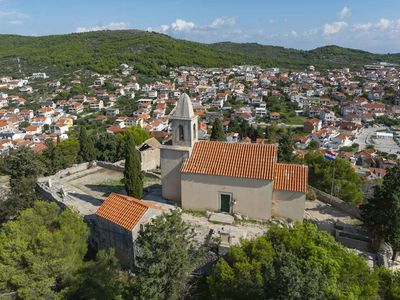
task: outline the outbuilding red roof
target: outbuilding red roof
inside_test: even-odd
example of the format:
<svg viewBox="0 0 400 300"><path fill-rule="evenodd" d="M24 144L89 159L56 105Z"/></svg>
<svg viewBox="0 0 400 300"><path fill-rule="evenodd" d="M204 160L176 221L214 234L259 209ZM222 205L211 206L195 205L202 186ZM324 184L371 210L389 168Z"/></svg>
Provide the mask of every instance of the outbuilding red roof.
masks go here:
<svg viewBox="0 0 400 300"><path fill-rule="evenodd" d="M131 231L133 230L148 210L150 208L156 209L161 211L160 207L150 204L138 199L124 195L112 193L103 203L96 212L96 215L105 219L121 227Z"/></svg>
<svg viewBox="0 0 400 300"><path fill-rule="evenodd" d="M301 192L306 193L308 189L308 167L303 165L292 164L288 164L276 163L275 166L274 190L282 190L296 192Z"/></svg>

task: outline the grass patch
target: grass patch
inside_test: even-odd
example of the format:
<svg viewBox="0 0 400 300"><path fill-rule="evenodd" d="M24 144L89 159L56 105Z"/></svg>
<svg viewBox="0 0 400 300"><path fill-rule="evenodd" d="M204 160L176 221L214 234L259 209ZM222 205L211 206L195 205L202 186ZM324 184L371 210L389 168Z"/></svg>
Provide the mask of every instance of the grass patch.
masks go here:
<svg viewBox="0 0 400 300"><path fill-rule="evenodd" d="M119 188L124 188L124 183L119 179L109 179L105 181L100 183L100 185L113 187L116 188L116 187Z"/></svg>
<svg viewBox="0 0 400 300"><path fill-rule="evenodd" d="M205 211L199 210L187 209L183 209L183 212L186 213L190 214L197 217L207 217L207 212Z"/></svg>
<svg viewBox="0 0 400 300"><path fill-rule="evenodd" d="M287 120L283 121L286 123L284 124L293 125L304 125L304 121L305 122L307 118L305 117L300 116L296 116L294 117L288 117Z"/></svg>

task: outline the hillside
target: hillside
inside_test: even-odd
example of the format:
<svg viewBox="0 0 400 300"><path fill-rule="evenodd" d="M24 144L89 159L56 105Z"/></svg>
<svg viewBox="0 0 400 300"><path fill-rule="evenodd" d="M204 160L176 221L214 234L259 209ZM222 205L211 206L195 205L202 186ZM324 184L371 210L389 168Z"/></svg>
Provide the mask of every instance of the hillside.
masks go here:
<svg viewBox="0 0 400 300"><path fill-rule="evenodd" d="M323 68L330 68L347 66L357 68L363 65L376 63L384 61L397 64L400 63L400 54L375 54L365 51L339 47L339 46L332 45L318 48L308 51L287 48L274 46L262 45L255 43L241 43L223 42L210 45L214 49L226 51L251 57L252 59L264 61L266 59L270 60L273 64L290 68L303 67L311 64Z"/></svg>
<svg viewBox="0 0 400 300"><path fill-rule="evenodd" d="M36 70L52 72L59 70L75 70L79 68L88 68L100 72L107 72L123 63L132 64L140 72L154 75L160 70L159 65L176 66L184 65L191 66L203 66L207 67L218 66L226 66L246 62L245 55L228 53L222 50L213 49L206 45L198 43L174 39L165 35L134 30L124 31L107 31L62 35L35 37L8 35L0 35L0 66L11 71L16 71L17 65L16 57L20 58L23 70L28 73Z"/></svg>
<svg viewBox="0 0 400 300"><path fill-rule="evenodd" d="M123 30L121 31L105 31L36 37L9 35L0 35L0 73L12 73L17 71L18 64L16 58L19 56L23 72L27 74L36 71L42 71L52 73L60 73L82 69L89 69L104 73L108 72L122 63L133 65L138 72L154 76L161 72L160 65L175 66L193 66L214 67L231 66L237 64L257 64L263 66L277 66L295 69L301 69L310 64L320 67L359 67L363 65L381 61L400 63L400 54L386 55L373 54L364 51L342 48L335 46L329 46L307 51L249 43L241 44L228 42L212 44L204 44L188 41L178 40L162 34L136 30Z"/></svg>

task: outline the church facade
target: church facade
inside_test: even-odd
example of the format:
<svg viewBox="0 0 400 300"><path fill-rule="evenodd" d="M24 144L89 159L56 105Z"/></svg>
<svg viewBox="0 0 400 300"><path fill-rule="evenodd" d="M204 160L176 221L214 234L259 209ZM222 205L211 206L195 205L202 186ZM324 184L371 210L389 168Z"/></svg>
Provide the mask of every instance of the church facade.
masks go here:
<svg viewBox="0 0 400 300"><path fill-rule="evenodd" d="M161 161L162 193L164 198L175 202L185 209L204 210L220 212L241 214L256 219L269 219L273 217L282 217L302 221L304 212L305 200L308 184L308 168L302 165L290 164L282 164L277 162L277 145L267 144L230 143L211 141L199 141L197 136L198 120L193 111L191 100L185 93L180 98L174 114L171 120L172 136L172 145L162 145L161 150Z"/></svg>

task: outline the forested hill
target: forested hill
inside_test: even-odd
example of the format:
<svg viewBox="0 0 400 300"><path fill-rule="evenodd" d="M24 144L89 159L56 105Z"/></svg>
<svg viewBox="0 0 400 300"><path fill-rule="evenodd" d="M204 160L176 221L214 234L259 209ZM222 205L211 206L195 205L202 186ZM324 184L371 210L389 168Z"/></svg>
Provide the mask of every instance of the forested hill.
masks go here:
<svg viewBox="0 0 400 300"><path fill-rule="evenodd" d="M386 61L396 63L400 62L400 55L381 55L333 46L325 47L309 51L304 51L279 47L250 44L225 43L205 44L175 39L163 34L136 30L123 30L119 31L105 31L36 37L11 35L0 35L0 73L15 72L18 67L18 57L24 73L28 73L42 71L50 73L72 71L83 68L105 73L117 67L123 62L134 66L138 72L153 75L160 73L160 65L175 66L193 66L214 67L229 66L240 64L257 64L263 66L273 66L286 67L292 69L300 69L310 64L320 67L339 67L346 66L355 67L381 61Z"/></svg>
<svg viewBox="0 0 400 300"><path fill-rule="evenodd" d="M370 64L382 62L387 62L396 64L400 64L400 53L396 54L376 54L360 50L345 48L333 45L326 46L307 51L275 46L262 45L255 43L241 43L223 42L209 45L214 49L226 51L238 54L242 54L257 60L262 60L266 59L272 61L278 66L282 66L290 68L298 68L310 65L314 65L321 68L346 67L358 68L366 64Z"/></svg>

